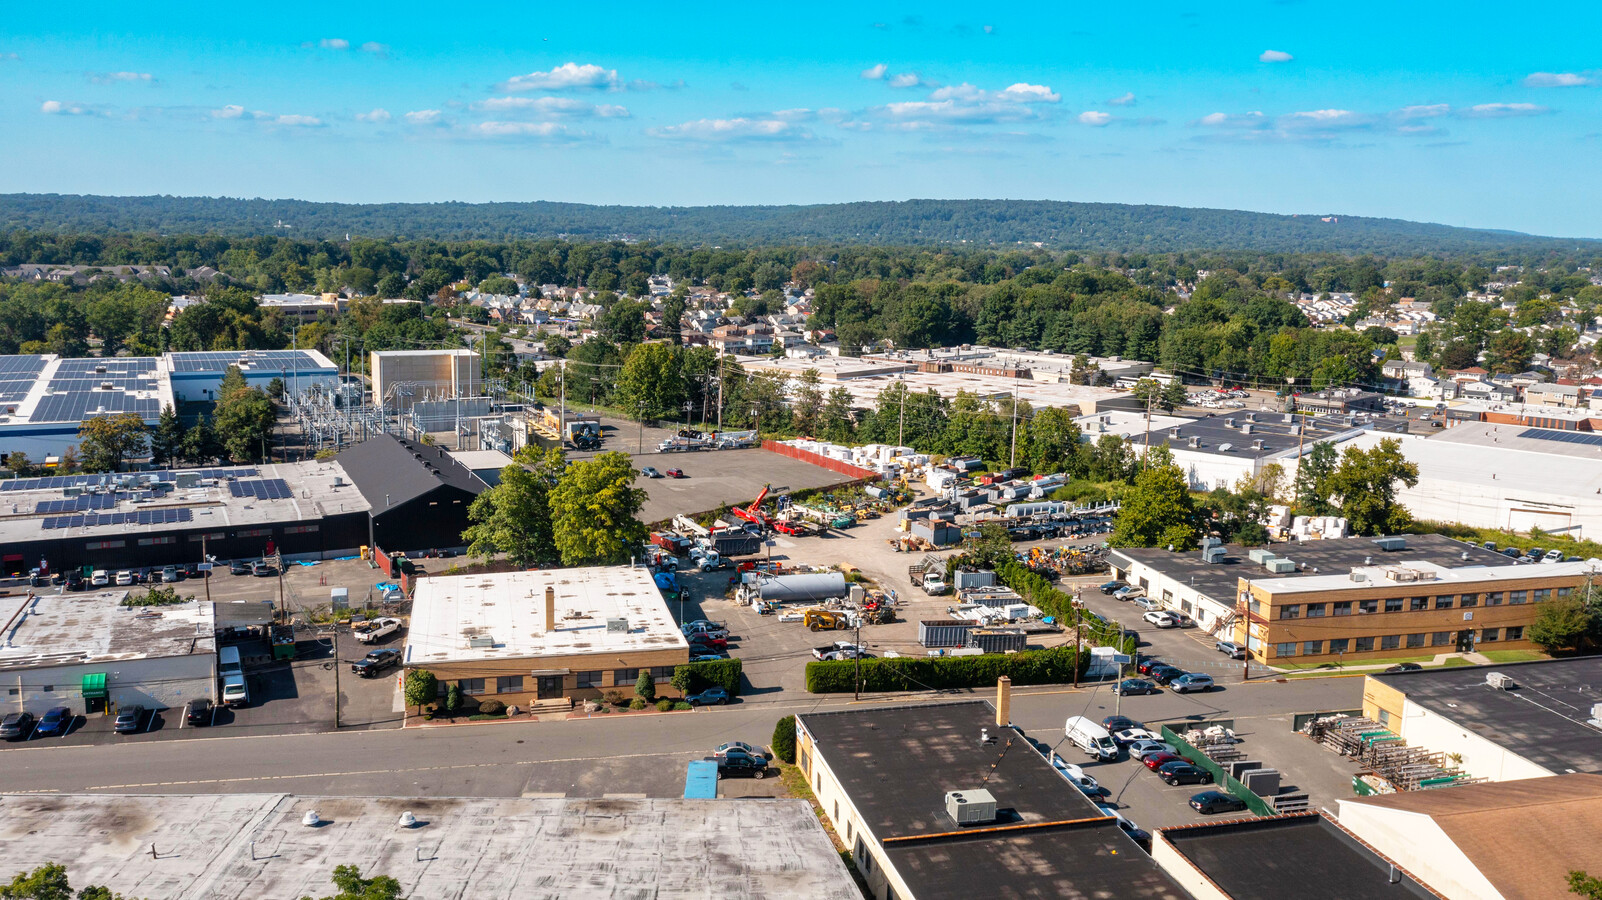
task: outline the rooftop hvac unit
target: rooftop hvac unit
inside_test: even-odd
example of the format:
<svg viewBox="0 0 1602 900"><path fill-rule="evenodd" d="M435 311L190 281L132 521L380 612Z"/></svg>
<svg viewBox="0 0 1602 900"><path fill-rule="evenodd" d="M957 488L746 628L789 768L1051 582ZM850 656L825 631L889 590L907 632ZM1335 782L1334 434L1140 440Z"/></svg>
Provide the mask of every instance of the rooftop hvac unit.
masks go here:
<svg viewBox="0 0 1602 900"><path fill-rule="evenodd" d="M1290 574L1296 571L1296 565L1292 560L1286 559L1273 559L1264 564L1267 571L1273 574Z"/></svg>
<svg viewBox="0 0 1602 900"><path fill-rule="evenodd" d="M1373 542L1386 552L1392 552L1406 550L1406 538L1403 536L1389 536L1387 537L1374 538Z"/></svg>
<svg viewBox="0 0 1602 900"><path fill-rule="evenodd" d="M1255 564L1262 565L1275 558L1276 554L1271 550L1264 548L1254 548L1248 552L1248 558Z"/></svg>
<svg viewBox="0 0 1602 900"><path fill-rule="evenodd" d="M1486 675L1486 684L1490 687L1504 691L1516 688L1517 686L1513 678L1501 672L1488 672Z"/></svg>
<svg viewBox="0 0 1602 900"><path fill-rule="evenodd" d="M1243 434L1251 434L1254 426L1250 423L1242 423L1239 430Z"/></svg>
<svg viewBox="0 0 1602 900"><path fill-rule="evenodd" d="M1169 430L1169 437L1177 439L1180 435L1180 429L1176 427Z"/></svg>
<svg viewBox="0 0 1602 900"><path fill-rule="evenodd" d="M492 648L495 642L492 636L487 635L469 636L468 647L475 649L483 649Z"/></svg>
<svg viewBox="0 0 1602 900"><path fill-rule="evenodd" d="M1199 436L1191 436L1188 440L1189 448L1199 448L1201 444L1201 440Z"/></svg>
<svg viewBox="0 0 1602 900"><path fill-rule="evenodd" d="M1204 562L1211 564L1219 564L1224 562L1226 555L1225 547L1212 547L1204 550L1203 555Z"/></svg>
<svg viewBox="0 0 1602 900"><path fill-rule="evenodd" d="M1595 727L1602 728L1602 703L1597 703L1592 706L1590 713L1590 717L1589 724Z"/></svg>
<svg viewBox="0 0 1602 900"><path fill-rule="evenodd" d="M1368 578L1367 574L1357 569L1353 569L1350 574L1350 580L1353 582L1366 582Z"/></svg>
<svg viewBox="0 0 1602 900"><path fill-rule="evenodd" d="M612 634L627 634L630 630L627 618L607 618L606 623L607 633Z"/></svg>
<svg viewBox="0 0 1602 900"><path fill-rule="evenodd" d="M997 804L992 794L983 788L964 791L954 791L945 793L945 802L947 813L957 825L963 826L993 823L997 817Z"/></svg>
<svg viewBox="0 0 1602 900"><path fill-rule="evenodd" d="M1234 428L1236 424L1236 420L1233 418L1225 418L1224 424L1226 428Z"/></svg>

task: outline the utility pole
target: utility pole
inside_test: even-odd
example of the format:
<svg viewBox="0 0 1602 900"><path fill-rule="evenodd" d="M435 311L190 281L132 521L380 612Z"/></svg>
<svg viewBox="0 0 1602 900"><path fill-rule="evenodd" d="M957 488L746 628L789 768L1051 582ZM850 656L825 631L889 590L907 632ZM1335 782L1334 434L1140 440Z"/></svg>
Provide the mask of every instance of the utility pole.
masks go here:
<svg viewBox="0 0 1602 900"><path fill-rule="evenodd" d="M1009 468L1016 468L1016 462L1017 408L1016 410L1017 401L1015 391L1010 401L1011 411L1011 444Z"/></svg>
<svg viewBox="0 0 1602 900"><path fill-rule="evenodd" d="M211 604L210 583L211 569L201 571L204 577L207 603ZM210 564L210 559L207 553L207 534L202 533L202 562Z"/></svg>
<svg viewBox="0 0 1602 900"><path fill-rule="evenodd" d="M1075 640L1076 652L1073 665L1073 687L1077 689L1078 685L1078 664L1082 651L1082 622L1077 619L1074 626L1075 632Z"/></svg>
<svg viewBox="0 0 1602 900"><path fill-rule="evenodd" d="M904 379L898 379L900 386L900 409L898 419L898 446L904 446L904 421L905 411L906 389Z"/></svg>
<svg viewBox="0 0 1602 900"><path fill-rule="evenodd" d="M1146 470L1147 460L1149 456L1151 427L1152 405L1155 398L1155 394L1149 394L1147 401L1144 442L1144 451L1142 457L1142 471Z"/></svg>
<svg viewBox="0 0 1602 900"><path fill-rule="evenodd" d="M720 350L719 360L718 379L717 424L717 429L720 433L723 429L722 421L723 413L724 365L724 356Z"/></svg>
<svg viewBox="0 0 1602 900"><path fill-rule="evenodd" d="M560 373L561 396L560 403L560 418L558 426L558 449L565 449L566 413L566 359L561 362Z"/></svg>
<svg viewBox="0 0 1602 900"><path fill-rule="evenodd" d="M862 617L860 611L856 615L856 622L853 657L854 665L854 700L860 700L860 676L861 642L860 637Z"/></svg>

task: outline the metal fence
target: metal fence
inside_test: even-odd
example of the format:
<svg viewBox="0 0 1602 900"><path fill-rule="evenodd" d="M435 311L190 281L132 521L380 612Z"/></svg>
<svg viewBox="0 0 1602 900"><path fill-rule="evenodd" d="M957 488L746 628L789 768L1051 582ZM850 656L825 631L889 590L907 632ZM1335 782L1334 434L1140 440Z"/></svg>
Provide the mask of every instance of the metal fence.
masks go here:
<svg viewBox="0 0 1602 900"><path fill-rule="evenodd" d="M1160 727L1163 740L1173 746L1181 756L1212 774L1216 784L1243 801L1254 814L1265 817L1278 815L1271 805L1232 776L1214 760L1182 738L1166 724ZM1217 723L1204 723L1196 728Z"/></svg>

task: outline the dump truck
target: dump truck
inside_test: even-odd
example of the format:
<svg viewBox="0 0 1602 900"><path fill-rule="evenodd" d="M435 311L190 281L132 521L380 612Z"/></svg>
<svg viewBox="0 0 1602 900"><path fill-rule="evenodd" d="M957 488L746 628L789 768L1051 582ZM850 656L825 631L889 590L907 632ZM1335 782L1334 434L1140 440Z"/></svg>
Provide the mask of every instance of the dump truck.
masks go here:
<svg viewBox="0 0 1602 900"><path fill-rule="evenodd" d="M676 556L686 556L693 545L689 539L681 535L670 532L654 532L649 539L652 544Z"/></svg>

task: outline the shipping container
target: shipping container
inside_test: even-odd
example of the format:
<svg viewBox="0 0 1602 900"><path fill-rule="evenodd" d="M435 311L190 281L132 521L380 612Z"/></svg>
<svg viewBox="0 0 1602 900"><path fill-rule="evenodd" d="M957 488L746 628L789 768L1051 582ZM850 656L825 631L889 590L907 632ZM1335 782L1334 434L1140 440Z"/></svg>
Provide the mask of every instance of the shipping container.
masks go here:
<svg viewBox="0 0 1602 900"><path fill-rule="evenodd" d="M973 623L948 620L924 620L919 623L919 642L922 646L930 648L954 648L967 646L968 637L973 628Z"/></svg>
<svg viewBox="0 0 1602 900"><path fill-rule="evenodd" d="M1026 634L1020 629L972 629L968 636L967 647L980 649L987 653L999 653L1020 651L1024 649L1026 641Z"/></svg>

